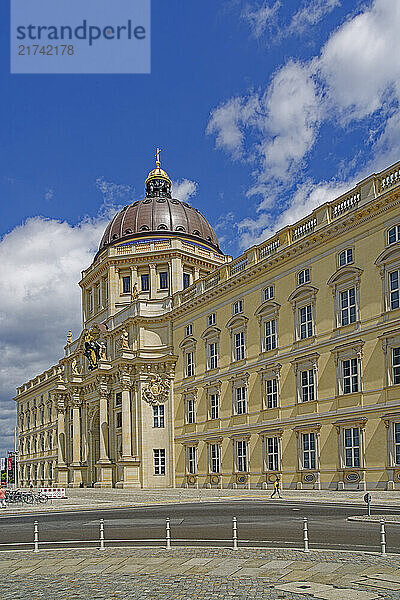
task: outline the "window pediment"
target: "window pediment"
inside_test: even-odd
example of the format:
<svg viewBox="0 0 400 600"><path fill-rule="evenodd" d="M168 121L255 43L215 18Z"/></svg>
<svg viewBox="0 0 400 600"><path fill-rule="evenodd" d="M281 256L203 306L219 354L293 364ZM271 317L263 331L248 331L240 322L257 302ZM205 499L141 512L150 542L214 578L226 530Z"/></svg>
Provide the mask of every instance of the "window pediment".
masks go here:
<svg viewBox="0 0 400 600"><path fill-rule="evenodd" d="M245 316L241 314L237 315L235 315L229 319L230 320L226 323L226 327L231 330L246 326L249 319Z"/></svg>
<svg viewBox="0 0 400 600"><path fill-rule="evenodd" d="M381 340L382 346L384 350L388 347L396 346L400 346L400 328L398 328L385 332L380 336L377 338Z"/></svg>
<svg viewBox="0 0 400 600"><path fill-rule="evenodd" d="M182 341L179 346L182 349L187 349L195 347L197 343L197 341L193 336L189 336Z"/></svg>
<svg viewBox="0 0 400 600"><path fill-rule="evenodd" d="M278 314L281 306L277 302L269 300L270 301L266 301L259 306L254 314L260 321L263 317L272 316L276 317Z"/></svg>
<svg viewBox="0 0 400 600"><path fill-rule="evenodd" d="M347 282L358 282L364 270L354 266L343 266L338 269L327 281L327 285L331 286L335 286Z"/></svg>
<svg viewBox="0 0 400 600"><path fill-rule="evenodd" d="M269 379L274 377L279 378L282 365L279 363L271 363L273 364L266 365L258 371L262 380Z"/></svg>
<svg viewBox="0 0 400 600"><path fill-rule="evenodd" d="M214 339L219 338L221 331L218 327L214 326L209 326L202 334L201 336L203 340Z"/></svg>
<svg viewBox="0 0 400 600"><path fill-rule="evenodd" d="M318 364L318 360L321 355L318 352L312 353L298 357L291 361L292 364L296 373L298 370L305 369L316 368Z"/></svg>
<svg viewBox="0 0 400 600"><path fill-rule="evenodd" d="M363 347L365 342L362 340L356 340L351 342L337 346L331 350L336 363L340 358L340 360L357 357L360 359L362 358Z"/></svg>
<svg viewBox="0 0 400 600"><path fill-rule="evenodd" d="M396 244L394 247L390 247L384 250L378 257L375 261L375 263L378 267L382 267L385 263L400 262L400 244Z"/></svg>
<svg viewBox="0 0 400 600"><path fill-rule="evenodd" d="M289 296L288 301L294 305L305 300L310 299L314 300L319 290L315 287L311 285L303 285L300 287L295 289Z"/></svg>

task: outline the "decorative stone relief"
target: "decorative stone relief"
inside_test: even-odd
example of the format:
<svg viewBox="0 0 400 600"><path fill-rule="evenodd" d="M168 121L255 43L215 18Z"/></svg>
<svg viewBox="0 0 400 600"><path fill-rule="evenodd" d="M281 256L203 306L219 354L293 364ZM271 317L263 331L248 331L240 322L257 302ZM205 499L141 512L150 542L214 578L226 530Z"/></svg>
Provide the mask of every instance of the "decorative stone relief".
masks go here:
<svg viewBox="0 0 400 600"><path fill-rule="evenodd" d="M169 398L170 386L171 385L169 379L158 374L152 374L151 379L148 385L147 389L144 390L142 394L144 400L151 405L153 405L166 402Z"/></svg>

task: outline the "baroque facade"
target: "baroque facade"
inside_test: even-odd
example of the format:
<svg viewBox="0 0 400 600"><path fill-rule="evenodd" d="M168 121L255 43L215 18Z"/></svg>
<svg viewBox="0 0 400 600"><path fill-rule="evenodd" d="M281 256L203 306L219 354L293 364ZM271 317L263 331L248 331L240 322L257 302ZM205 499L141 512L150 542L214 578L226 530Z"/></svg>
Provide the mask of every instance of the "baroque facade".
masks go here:
<svg viewBox="0 0 400 600"><path fill-rule="evenodd" d="M400 489L400 163L365 179L341 197L317 207L308 217L277 232L273 237L233 259L221 252L215 232L197 209L172 197L170 179L158 162L146 181L146 197L121 210L108 225L95 258L81 279L83 330L75 341L69 333L63 358L53 367L17 389L20 484L150 488L177 486L267 488L280 476L283 487L297 489Z"/></svg>

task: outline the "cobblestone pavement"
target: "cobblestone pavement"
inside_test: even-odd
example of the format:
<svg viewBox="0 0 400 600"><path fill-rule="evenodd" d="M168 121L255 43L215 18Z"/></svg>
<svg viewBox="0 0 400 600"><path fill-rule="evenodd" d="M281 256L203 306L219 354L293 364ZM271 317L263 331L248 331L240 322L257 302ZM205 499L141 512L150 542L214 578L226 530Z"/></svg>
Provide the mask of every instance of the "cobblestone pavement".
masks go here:
<svg viewBox="0 0 400 600"><path fill-rule="evenodd" d="M186 489L182 488L151 490L96 489L88 488L78 489L70 488L66 490L67 498L50 501L46 504L34 505L9 505L4 513L13 514L42 511L91 509L89 508L109 508L124 507L167 503L245 500L265 500L269 502L276 502L270 499L271 490L222 489ZM288 501L307 502L345 503L365 506L363 498L365 491L355 491L299 490L283 490L283 499ZM371 491L372 507L377 504L400 507L400 491Z"/></svg>
<svg viewBox="0 0 400 600"><path fill-rule="evenodd" d="M3 576L2 600L46 599L109 600L200 600L278 599L307 600L318 598L329 600L400 600L400 555L388 555L384 558L374 554L342 552L312 551L307 555L297 550L278 550L240 549L236 551L220 548L180 548L168 550L157 548L145 549L112 548L103 550L68 550L32 552L2 552L0 559L0 572Z"/></svg>

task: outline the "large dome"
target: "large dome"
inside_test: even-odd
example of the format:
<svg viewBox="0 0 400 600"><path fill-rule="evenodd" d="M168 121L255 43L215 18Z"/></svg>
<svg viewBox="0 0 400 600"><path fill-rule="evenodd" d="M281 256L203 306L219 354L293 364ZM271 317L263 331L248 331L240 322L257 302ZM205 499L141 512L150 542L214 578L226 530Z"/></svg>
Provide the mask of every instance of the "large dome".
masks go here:
<svg viewBox="0 0 400 600"><path fill-rule="evenodd" d="M199 241L208 245L220 252L217 236L205 217L194 207L171 197L171 181L165 171L160 168L159 161L157 161L157 167L149 175L146 180L146 197L123 208L113 219L106 229L99 246L99 252L112 245L135 238L141 238L156 234L168 237L172 235L189 238L193 241Z"/></svg>

